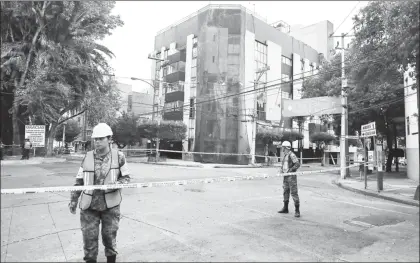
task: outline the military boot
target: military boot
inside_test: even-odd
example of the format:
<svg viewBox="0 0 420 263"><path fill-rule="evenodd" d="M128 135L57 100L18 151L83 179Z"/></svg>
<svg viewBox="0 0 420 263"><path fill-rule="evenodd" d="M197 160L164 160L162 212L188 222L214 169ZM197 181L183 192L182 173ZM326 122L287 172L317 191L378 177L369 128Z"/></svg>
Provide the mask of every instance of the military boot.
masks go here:
<svg viewBox="0 0 420 263"><path fill-rule="evenodd" d="M115 263L116 261L116 255L112 255L114 256L107 256L107 263Z"/></svg>
<svg viewBox="0 0 420 263"><path fill-rule="evenodd" d="M284 201L284 205L282 209L283 210L278 211L278 213L288 213L289 211L288 212L288 207L289 201Z"/></svg>
<svg viewBox="0 0 420 263"><path fill-rule="evenodd" d="M300 217L300 210L299 209L300 205L299 204L295 204L295 215L293 216L298 217Z"/></svg>

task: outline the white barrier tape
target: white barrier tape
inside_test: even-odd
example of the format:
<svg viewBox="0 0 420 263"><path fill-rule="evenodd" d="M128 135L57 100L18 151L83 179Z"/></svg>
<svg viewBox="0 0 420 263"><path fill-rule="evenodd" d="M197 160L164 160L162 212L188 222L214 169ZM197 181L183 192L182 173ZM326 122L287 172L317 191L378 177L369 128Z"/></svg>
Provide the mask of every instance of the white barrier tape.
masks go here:
<svg viewBox="0 0 420 263"><path fill-rule="evenodd" d="M240 176L224 177L215 178L195 179L157 182L124 184L104 185L79 186L61 187L54 187L32 188L8 189L1 189L1 194L17 194L38 193L61 192L77 191L94 190L109 190L113 189L134 188L148 188L152 187L173 186L186 185L206 183L225 182L233 181L246 180L263 179L275 177L282 177L292 175L302 175L320 173L339 170L347 168L355 167L359 165L352 165L342 168L336 168L319 170L315 171L307 171L287 173L271 175Z"/></svg>
<svg viewBox="0 0 420 263"><path fill-rule="evenodd" d="M243 155L247 156L251 156L253 154L246 154L228 153L200 152L187 152L183 151L171 150L160 149L157 151L162 152L178 153L189 154L193 154L212 155L220 155L239 156L243 156ZM120 151L126 151L149 152L156 152L156 149L149 149L142 148L138 149L120 149ZM280 158L282 157L275 156L255 155L255 157L267 157ZM322 157L312 158L299 158L298 156L298 159L308 160L315 159L322 159Z"/></svg>

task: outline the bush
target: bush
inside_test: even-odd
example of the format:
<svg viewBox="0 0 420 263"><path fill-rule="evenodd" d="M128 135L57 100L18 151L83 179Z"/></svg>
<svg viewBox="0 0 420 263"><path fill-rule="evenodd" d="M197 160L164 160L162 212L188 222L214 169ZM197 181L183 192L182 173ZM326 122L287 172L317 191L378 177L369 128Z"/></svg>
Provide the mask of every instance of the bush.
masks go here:
<svg viewBox="0 0 420 263"><path fill-rule="evenodd" d="M292 130L283 130L279 128L278 128L259 127L256 136L257 140L260 140L264 142L264 144L272 144L274 140L275 141L288 141L292 142L294 141L303 139L304 137L302 133Z"/></svg>
<svg viewBox="0 0 420 263"><path fill-rule="evenodd" d="M179 141L185 139L186 135L187 128L185 124L181 121L164 121L166 120L161 121L159 126L157 121L154 121L146 119L142 119L138 121L137 131L137 135L141 138L153 139L159 137L159 139L174 140Z"/></svg>

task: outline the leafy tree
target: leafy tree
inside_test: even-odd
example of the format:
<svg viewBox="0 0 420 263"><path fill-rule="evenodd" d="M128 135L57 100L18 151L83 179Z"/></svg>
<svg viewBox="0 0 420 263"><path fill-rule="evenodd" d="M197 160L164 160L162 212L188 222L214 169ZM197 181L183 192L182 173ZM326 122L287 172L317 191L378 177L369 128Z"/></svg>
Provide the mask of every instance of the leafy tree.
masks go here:
<svg viewBox="0 0 420 263"><path fill-rule="evenodd" d="M68 143L73 142L75 138L79 135L81 131L79 126L77 122L73 120L70 120L66 122L65 127L65 142ZM57 131L55 136L55 140L61 142L63 137L64 123L57 127Z"/></svg>
<svg viewBox="0 0 420 263"><path fill-rule="evenodd" d="M393 144L393 138L400 135L402 130L397 128L397 118L404 116L404 92L402 88L403 78L403 71L408 64L414 65L419 46L418 31L414 32L410 29L412 25L418 26L418 7L419 3L411 1L386 2L374 1L365 6L354 19L354 25L355 37L351 44L351 48L346 55L346 74L351 84L347 91L348 96L349 124L349 134L354 134L362 125L372 121L376 122L377 130L380 136L386 138L390 150ZM324 62L319 76L305 80L303 89L304 97L329 96L336 96L341 94L341 60L337 54L330 63ZM340 133L340 115L335 115L334 120L335 132ZM391 171L392 151L388 151L387 171Z"/></svg>
<svg viewBox="0 0 420 263"><path fill-rule="evenodd" d="M170 140L177 140L179 141L185 139L187 130L186 126L183 122L179 121L170 121L164 120L160 122L160 126L157 121L146 119L139 119L137 127L138 136L141 138L146 138L152 140L157 138L161 139Z"/></svg>
<svg viewBox="0 0 420 263"><path fill-rule="evenodd" d="M139 117L133 114L129 114L124 111L121 117L117 118L116 123L112 125L112 129L114 134L113 137L113 141L116 142L119 148L123 148L127 145L131 145L131 146L140 141L140 137L137 130L137 124Z"/></svg>
<svg viewBox="0 0 420 263"><path fill-rule="evenodd" d="M302 140L304 137L302 133L294 130L286 130L279 128L263 127L259 126L257 132L256 136L257 140L261 140L264 144L268 144L270 145L275 141L287 141L292 142L296 140Z"/></svg>
<svg viewBox="0 0 420 263"><path fill-rule="evenodd" d="M52 154L52 142L58 125L82 113L93 105L89 99L98 98L109 90L102 74L110 72L106 56L111 57L113 53L105 47L95 42L110 34L113 29L123 24L118 16L114 16L110 14L115 3L98 1L78 2L57 2L45 1L43 2L30 2L25 4L13 3L8 10L6 23L12 24L14 14L25 14L18 17L20 22L17 26L22 36L18 42L9 35L5 34L6 48L2 49L2 77L13 83L14 101L13 113L14 133L18 134L17 118L24 107L23 115L36 117L40 123L48 125L47 155ZM67 115L80 108L81 111L71 116Z"/></svg>

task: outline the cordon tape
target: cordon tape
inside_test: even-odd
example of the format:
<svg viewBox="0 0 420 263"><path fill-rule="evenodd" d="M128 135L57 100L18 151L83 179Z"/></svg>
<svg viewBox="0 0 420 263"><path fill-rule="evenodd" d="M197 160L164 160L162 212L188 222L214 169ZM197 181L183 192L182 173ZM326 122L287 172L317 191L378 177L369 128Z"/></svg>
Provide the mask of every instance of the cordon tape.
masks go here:
<svg viewBox="0 0 420 263"><path fill-rule="evenodd" d="M326 169L314 171L307 171L287 173L278 173L274 175L269 175L237 176L213 178L167 181L156 182L123 184L103 185L76 186L62 187L54 187L32 188L3 189L1 189L1 194L18 194L41 193L61 192L93 190L105 190L129 188L148 188L155 187L178 186L196 184L204 184L220 182L225 182L247 180L266 179L268 178L281 177L293 175L303 175L335 171L339 170L359 166L358 165L352 165L342 168L338 167L336 168Z"/></svg>

